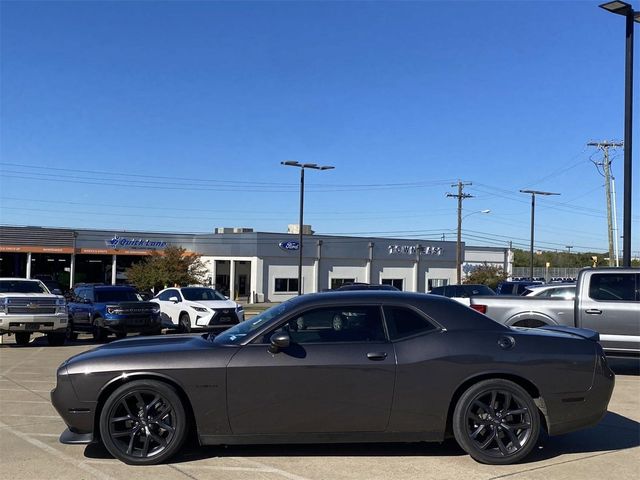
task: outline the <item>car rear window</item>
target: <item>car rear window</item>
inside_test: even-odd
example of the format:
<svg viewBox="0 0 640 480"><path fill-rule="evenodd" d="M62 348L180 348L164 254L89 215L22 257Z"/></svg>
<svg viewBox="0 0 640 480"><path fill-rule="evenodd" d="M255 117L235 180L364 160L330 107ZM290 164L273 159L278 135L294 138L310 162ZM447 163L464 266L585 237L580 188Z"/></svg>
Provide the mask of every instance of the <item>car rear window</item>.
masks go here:
<svg viewBox="0 0 640 480"><path fill-rule="evenodd" d="M423 316L411 309L405 307L393 306L384 306L384 313L387 324L390 340L397 340L418 334L436 330L436 326Z"/></svg>

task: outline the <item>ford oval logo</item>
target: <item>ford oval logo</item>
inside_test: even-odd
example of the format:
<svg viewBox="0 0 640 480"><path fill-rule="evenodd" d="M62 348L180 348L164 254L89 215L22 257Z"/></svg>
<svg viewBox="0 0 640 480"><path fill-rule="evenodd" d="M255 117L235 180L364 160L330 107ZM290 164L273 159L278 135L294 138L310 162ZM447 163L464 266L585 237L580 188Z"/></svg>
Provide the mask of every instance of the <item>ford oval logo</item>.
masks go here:
<svg viewBox="0 0 640 480"><path fill-rule="evenodd" d="M295 241L283 241L278 244L281 249L290 251L295 250L299 250L300 246L299 242Z"/></svg>

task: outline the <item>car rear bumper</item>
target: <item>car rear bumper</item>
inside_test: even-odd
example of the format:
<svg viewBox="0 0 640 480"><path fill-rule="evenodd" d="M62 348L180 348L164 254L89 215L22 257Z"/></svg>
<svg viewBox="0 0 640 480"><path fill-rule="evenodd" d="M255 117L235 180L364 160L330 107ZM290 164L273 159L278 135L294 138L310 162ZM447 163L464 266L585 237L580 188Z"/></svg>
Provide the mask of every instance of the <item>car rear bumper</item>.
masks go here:
<svg viewBox="0 0 640 480"><path fill-rule="evenodd" d="M559 435L595 425L602 419L607 412L607 408L615 385L615 374L610 370L603 353L598 359L593 384L589 391L572 394L551 395L544 398L548 431L549 435Z"/></svg>

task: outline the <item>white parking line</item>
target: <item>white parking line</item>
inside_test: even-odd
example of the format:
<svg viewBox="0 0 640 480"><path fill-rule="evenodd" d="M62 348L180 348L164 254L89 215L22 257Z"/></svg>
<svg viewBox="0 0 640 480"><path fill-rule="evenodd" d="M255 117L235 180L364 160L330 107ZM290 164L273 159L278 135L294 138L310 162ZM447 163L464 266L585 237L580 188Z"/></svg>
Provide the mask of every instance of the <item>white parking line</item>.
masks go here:
<svg viewBox="0 0 640 480"><path fill-rule="evenodd" d="M257 467L242 467L220 466L204 465L184 464L184 463L179 465L181 469L206 470L231 471L237 471L241 472L243 471L252 472L273 473L273 469L269 468Z"/></svg>
<svg viewBox="0 0 640 480"><path fill-rule="evenodd" d="M114 478L86 464L82 461L79 461L48 445L34 438L31 438L29 435L14 429L0 421L0 427L6 430L37 448L82 470L102 480L115 480Z"/></svg>
<svg viewBox="0 0 640 480"><path fill-rule="evenodd" d="M43 418L60 419L60 416L56 415L40 415L20 414L22 415L14 414L0 414L0 417L14 417L35 418Z"/></svg>
<svg viewBox="0 0 640 480"><path fill-rule="evenodd" d="M4 400L3 398L2 402L3 404L10 403L15 403L22 404L20 403L40 404L50 404L50 402L43 400Z"/></svg>
<svg viewBox="0 0 640 480"><path fill-rule="evenodd" d="M235 461L254 465L262 469L266 472L275 473L284 477L290 480L311 480L306 477L291 473L269 465L257 461L242 457L229 457L230 459Z"/></svg>

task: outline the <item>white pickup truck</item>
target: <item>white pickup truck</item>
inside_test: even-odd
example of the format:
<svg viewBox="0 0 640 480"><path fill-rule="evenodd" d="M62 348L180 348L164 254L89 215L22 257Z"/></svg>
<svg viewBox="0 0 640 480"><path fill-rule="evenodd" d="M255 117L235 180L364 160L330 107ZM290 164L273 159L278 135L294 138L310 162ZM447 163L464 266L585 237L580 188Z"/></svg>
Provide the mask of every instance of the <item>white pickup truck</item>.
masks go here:
<svg viewBox="0 0 640 480"><path fill-rule="evenodd" d="M65 340L68 317L66 302L63 296L52 294L42 282L38 280L18 278L0 278L0 335L11 334L15 335L16 344L21 345L28 344L32 333L41 332L46 334L49 345L63 345Z"/></svg>
<svg viewBox="0 0 640 480"><path fill-rule="evenodd" d="M503 324L516 327L536 327L557 325L591 329L599 332L600 342L608 355L621 355L640 356L640 268L589 268L580 271L576 284L575 299L551 298L524 296L475 296L470 299L470 307Z"/></svg>

